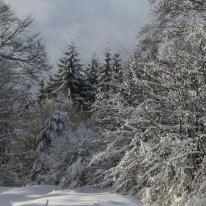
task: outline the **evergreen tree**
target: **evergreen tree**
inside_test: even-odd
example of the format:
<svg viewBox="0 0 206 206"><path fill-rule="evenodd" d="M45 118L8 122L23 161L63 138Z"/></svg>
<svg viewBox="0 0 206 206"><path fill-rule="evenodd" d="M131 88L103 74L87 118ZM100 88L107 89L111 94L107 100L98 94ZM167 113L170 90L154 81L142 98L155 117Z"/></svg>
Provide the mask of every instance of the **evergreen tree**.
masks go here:
<svg viewBox="0 0 206 206"><path fill-rule="evenodd" d="M117 74L117 77L121 78L119 80L121 83L122 77L122 60L119 53L115 53L113 56L112 61L113 71L114 69L115 74Z"/></svg>
<svg viewBox="0 0 206 206"><path fill-rule="evenodd" d="M52 76L51 74L50 76L45 89L47 97L50 99L55 97L57 96L56 92L55 92L60 85L61 82L60 82L58 78L56 78L56 75Z"/></svg>
<svg viewBox="0 0 206 206"><path fill-rule="evenodd" d="M39 103L43 102L47 97L45 85L44 81L43 79L40 83L40 87L38 93L38 99Z"/></svg>
<svg viewBox="0 0 206 206"><path fill-rule="evenodd" d="M114 93L119 92L121 92L122 88L121 90L121 87L120 83L121 84L123 80L123 75L122 60L120 56L120 54L116 53L113 55L112 62L112 68L113 72L112 81L112 88Z"/></svg>
<svg viewBox="0 0 206 206"><path fill-rule="evenodd" d="M100 65L96 57L96 55L94 55L91 60L91 61L88 65L86 76L86 94L87 102L91 103L90 104L94 102L96 98L97 88L97 83L98 77L100 66Z"/></svg>
<svg viewBox="0 0 206 206"><path fill-rule="evenodd" d="M53 76L55 77L50 78L50 80L47 87L48 93L49 93L53 96L55 96L67 98L76 106L83 105L84 103L84 86L85 86L83 74L82 66L80 63L79 55L73 43L71 43L68 48L63 57L60 59L60 63L58 64L59 68L58 72Z"/></svg>
<svg viewBox="0 0 206 206"><path fill-rule="evenodd" d="M105 136L106 138L106 142L115 140L114 136L116 136L115 132L120 129L122 119L118 117L121 115L123 98L122 97L123 87L122 70L122 66L121 59L119 54L112 55L108 48L105 53L105 58L104 63L100 72L100 75L98 79L97 92L97 96L96 100L93 105L93 114L94 112L93 118L96 125Z"/></svg>
<svg viewBox="0 0 206 206"><path fill-rule="evenodd" d="M112 56L111 52L109 48L107 48L105 52L105 54L104 63L100 71L100 74L98 80L98 86L97 91L98 95L97 98L100 99L109 99L111 88L111 82L113 74L112 60Z"/></svg>

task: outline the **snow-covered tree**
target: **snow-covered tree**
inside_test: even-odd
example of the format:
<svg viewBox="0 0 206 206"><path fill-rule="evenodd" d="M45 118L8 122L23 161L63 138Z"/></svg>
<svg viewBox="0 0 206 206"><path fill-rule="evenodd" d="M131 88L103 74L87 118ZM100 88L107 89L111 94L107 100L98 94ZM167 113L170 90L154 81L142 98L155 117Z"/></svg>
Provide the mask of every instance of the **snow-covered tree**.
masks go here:
<svg viewBox="0 0 206 206"><path fill-rule="evenodd" d="M46 53L38 35L33 35L29 27L33 24L31 18L19 19L11 10L8 4L4 3L4 1L0 1L0 37L1 35L0 44L0 140L1 148L0 155L1 177L6 173L5 178L13 179L15 183L17 182L16 178L18 175L21 163L17 166L15 166L17 161L14 157L18 150L14 145L17 143L17 134L22 125L22 120L28 109L31 102L30 89L33 82L37 80L39 76L49 69L47 62Z"/></svg>
<svg viewBox="0 0 206 206"><path fill-rule="evenodd" d="M108 82L109 88L108 95L105 99L103 94L101 99L97 99L99 94L97 94L97 98L93 105L93 116L92 118L96 127L101 134L101 138L102 142L103 150L95 155L90 162L89 166L94 172L93 184L98 184L102 186L110 186L114 184L114 172L115 168L119 163L125 154L130 148L130 144L134 136L134 132L129 128L124 127L130 115L134 108L132 106L128 109L129 104L128 103L128 96L132 97L128 94L129 86L127 78L129 71L127 64L122 64L120 56L116 54L113 57L110 75L111 80Z"/></svg>
<svg viewBox="0 0 206 206"><path fill-rule="evenodd" d="M47 97L45 84L43 79L42 82L41 80L39 87L40 85L38 92L38 100L40 103L43 102Z"/></svg>
<svg viewBox="0 0 206 206"><path fill-rule="evenodd" d="M27 18L21 19L15 15L8 4L7 4L2 0L0 2L0 34L1 38L0 43L0 58L5 61L9 62L16 71L18 70L18 73L24 76L31 78L38 77L41 72L49 69L47 63L47 59L44 47L41 42L39 36L32 34L29 28L32 24L31 18Z"/></svg>
<svg viewBox="0 0 206 206"><path fill-rule="evenodd" d="M112 65L114 73L114 75L113 80L114 80L120 83L123 81L123 68L122 61L121 57L119 53L115 53L113 56L112 61Z"/></svg>
<svg viewBox="0 0 206 206"><path fill-rule="evenodd" d="M49 81L47 91L48 89L49 96L62 96L69 99L74 105L74 107L76 103L78 105L82 105L84 104L84 100L83 96L84 88L85 87L83 73L82 66L80 63L79 55L73 43L71 43L68 48L64 55L60 60L60 63L58 64L59 68L58 72Z"/></svg>
<svg viewBox="0 0 206 206"><path fill-rule="evenodd" d="M166 1L155 1L155 18L153 25L149 25L145 27L141 34L138 52L131 64L132 77L136 85L142 87L144 91L142 102L132 113L126 126L136 131L135 140L131 143L134 149L129 151L116 170L116 188L122 188L126 191L130 190L136 192L139 196L159 205L171 205L175 203L179 205L185 204L193 195L199 195L197 191L204 187L202 180L202 172L204 171L205 147L204 137L205 135L204 124L205 108L205 77L204 73L205 67L204 63L205 43L205 17L203 14L205 10L205 5L204 1Z"/></svg>
<svg viewBox="0 0 206 206"><path fill-rule="evenodd" d="M94 119L96 126L100 125L100 129L101 128L105 127L102 125L109 125L110 118L105 117L109 114L109 106L110 98L113 97L113 85L112 87L113 82L112 81L114 76L114 72L112 62L112 55L110 49L106 49L104 63L100 71L99 78L98 76L97 91L96 100L93 105L92 108L93 106ZM106 109L107 106L105 105L108 105L108 111L107 108Z"/></svg>
<svg viewBox="0 0 206 206"><path fill-rule="evenodd" d="M37 156L33 168L33 179L36 183L57 184L73 187L74 186L79 186L85 183L86 177L84 172L87 165L92 156L97 150L98 146L95 141L96 135L94 131L88 127L83 123L73 123L66 112L56 111L51 115L45 128L40 135L39 141L39 145L36 152Z"/></svg>

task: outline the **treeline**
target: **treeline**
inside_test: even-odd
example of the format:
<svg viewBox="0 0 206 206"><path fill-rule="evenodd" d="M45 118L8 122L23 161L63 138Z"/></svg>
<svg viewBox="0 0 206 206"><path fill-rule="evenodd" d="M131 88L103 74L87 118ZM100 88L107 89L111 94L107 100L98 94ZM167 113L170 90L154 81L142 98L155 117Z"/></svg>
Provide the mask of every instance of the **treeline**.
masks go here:
<svg viewBox="0 0 206 206"><path fill-rule="evenodd" d="M45 82L43 81L41 82L38 96L38 101L41 103L47 100L51 99L62 100L68 100L75 109L89 110L97 99L104 98L109 98L109 93L112 88L117 90L118 84L122 81L123 77L123 63L121 57L119 53L115 53L113 54L109 48L105 49L104 58L103 64L102 62L101 64L96 55L93 55L88 65L82 65L80 57L78 52L76 48L72 42L64 53L63 57L59 60L58 67L56 74L50 76L49 80ZM104 97L99 93L103 92Z"/></svg>

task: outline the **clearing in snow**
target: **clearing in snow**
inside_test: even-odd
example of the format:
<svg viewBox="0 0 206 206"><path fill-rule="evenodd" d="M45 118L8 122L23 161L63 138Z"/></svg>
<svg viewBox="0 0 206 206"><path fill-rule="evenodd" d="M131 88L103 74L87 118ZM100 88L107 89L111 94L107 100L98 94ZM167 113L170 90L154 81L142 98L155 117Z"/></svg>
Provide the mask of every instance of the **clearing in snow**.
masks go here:
<svg viewBox="0 0 206 206"><path fill-rule="evenodd" d="M53 186L31 186L33 187L15 188L10 188L0 187L0 206L58 206L90 206L94 205L99 206L142 206L144 205L130 197L106 192L88 192L88 190L84 192L80 192L68 190L60 191L57 187Z"/></svg>

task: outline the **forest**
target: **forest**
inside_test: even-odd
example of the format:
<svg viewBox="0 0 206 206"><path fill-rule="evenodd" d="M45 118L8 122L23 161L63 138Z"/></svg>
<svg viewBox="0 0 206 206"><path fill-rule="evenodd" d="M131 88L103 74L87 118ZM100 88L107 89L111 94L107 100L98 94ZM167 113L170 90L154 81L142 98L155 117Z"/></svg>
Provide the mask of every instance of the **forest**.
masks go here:
<svg viewBox="0 0 206 206"><path fill-rule="evenodd" d="M21 187L27 185L55 185L65 188L73 189L85 186L95 188L102 188L121 194L131 194L146 204L157 206L201 206L206 205L206 57L206 0L150 0L151 6L152 20L142 28L138 35L136 44L126 60L121 54L105 46L103 59L99 58L94 53L87 64L82 63L81 56L74 42L65 42L69 44L56 65L55 72L50 65L45 47L39 35L34 33L32 28L33 20L29 18L20 18L6 2L0 0L0 185L6 187Z"/></svg>

